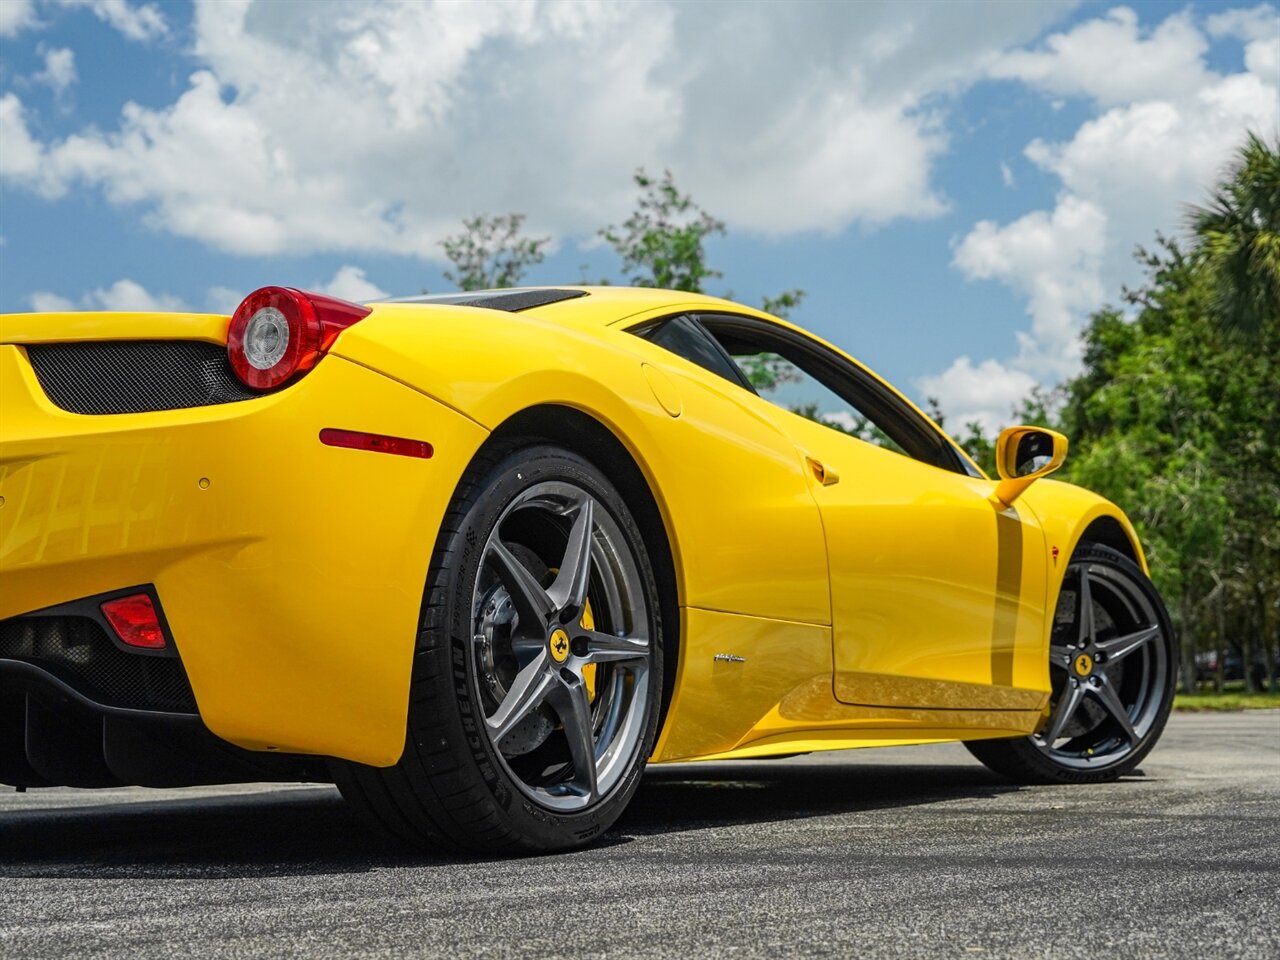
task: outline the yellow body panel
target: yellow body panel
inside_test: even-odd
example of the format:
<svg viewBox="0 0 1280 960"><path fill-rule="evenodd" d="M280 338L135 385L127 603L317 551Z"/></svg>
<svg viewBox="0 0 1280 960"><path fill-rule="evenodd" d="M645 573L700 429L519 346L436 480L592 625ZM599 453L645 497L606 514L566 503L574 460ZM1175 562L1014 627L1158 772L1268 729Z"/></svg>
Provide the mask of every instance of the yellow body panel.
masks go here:
<svg viewBox="0 0 1280 960"><path fill-rule="evenodd" d="M383 304L340 336L328 356L295 385L261 398L209 407L129 415L80 416L57 409L43 396L21 345L64 340L193 339L224 343L228 318L165 314L29 315L0 317L0 618L135 584L156 584L206 726L241 747L337 756L383 766L395 762L403 747L410 666L425 576L441 519L466 466L492 431L531 406L560 405L586 413L612 432L635 460L658 505L674 560L680 615L677 683L653 759L682 760L1029 733L1040 720L1048 689L1048 622L1071 549L1091 521L1110 516L1137 542L1118 507L1070 485L1038 481L1007 511L991 500L995 482L936 470L802 420L627 331L647 319L706 308L765 316L724 301L664 291L600 288L583 297L516 314L443 305ZM326 426L428 440L436 455L420 460L322 446L316 436ZM806 456L823 461L841 480L824 487Z"/></svg>
<svg viewBox="0 0 1280 960"><path fill-rule="evenodd" d="M426 571L439 522L461 471L484 439L483 430L422 395L350 363L330 357L293 389L240 403L144 414L88 417L65 413L44 400L18 346L0 348L0 618L147 581L156 585L205 723L217 735L246 748L338 755L375 764L392 764L402 751L410 664ZM321 445L315 438L324 426L423 438L437 446L432 460L379 456Z"/></svg>

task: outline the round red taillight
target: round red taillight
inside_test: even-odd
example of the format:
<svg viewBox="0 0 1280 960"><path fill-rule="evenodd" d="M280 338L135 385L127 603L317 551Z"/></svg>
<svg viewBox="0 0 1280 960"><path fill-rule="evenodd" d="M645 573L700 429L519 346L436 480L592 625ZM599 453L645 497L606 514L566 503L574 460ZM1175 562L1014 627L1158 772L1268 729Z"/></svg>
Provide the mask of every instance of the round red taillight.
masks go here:
<svg viewBox="0 0 1280 960"><path fill-rule="evenodd" d="M329 347L340 331L370 313L369 308L333 298L289 288L273 286L256 290L245 298L232 316L227 339L228 356L234 372L247 386L260 390L269 390L312 368Z"/></svg>

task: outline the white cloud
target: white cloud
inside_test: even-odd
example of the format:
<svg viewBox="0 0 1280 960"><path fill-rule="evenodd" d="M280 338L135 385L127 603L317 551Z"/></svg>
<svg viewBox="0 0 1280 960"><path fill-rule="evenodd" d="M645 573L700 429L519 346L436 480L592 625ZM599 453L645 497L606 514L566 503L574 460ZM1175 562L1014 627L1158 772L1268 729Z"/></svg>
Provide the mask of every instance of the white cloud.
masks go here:
<svg viewBox="0 0 1280 960"><path fill-rule="evenodd" d="M114 204L139 204L153 226L229 251L250 255L328 251L390 252L440 259L439 241L464 217L480 212L524 211L533 233L586 234L627 214L635 192L628 175L640 166L672 169L681 185L733 226L772 234L937 215L947 204L931 183L932 168L946 144L936 97L970 83L986 60L1008 45L1027 41L1064 8L1061 4L1015 5L993 18L983 2L901 6L889 4L704 5L655 0L641 4L521 0L499 4L373 2L331 6L332 15L316 16L312 4L204 0L196 5L193 52L200 66L177 101L162 108L125 105L116 130L84 129L62 141L42 142L50 184L96 184ZM30 174L15 179L31 187L41 182Z"/></svg>
<svg viewBox="0 0 1280 960"><path fill-rule="evenodd" d="M44 69L33 76L34 81L46 84L58 95L65 93L78 79L75 63L74 52L68 48L53 48L44 52Z"/></svg>
<svg viewBox="0 0 1280 960"><path fill-rule="evenodd" d="M1011 52L997 57L990 66L990 76L1022 80L1049 93L1090 97L1107 106L1150 97L1175 97L1193 94L1204 84L1207 74L1202 58L1208 44L1187 13L1171 15L1145 37L1140 29L1135 11L1119 6L1100 18L1084 22L1067 32L1050 35L1041 50Z"/></svg>
<svg viewBox="0 0 1280 960"><path fill-rule="evenodd" d="M1 0L0 5L0 38L13 37L25 29L36 25L36 20L33 0Z"/></svg>
<svg viewBox="0 0 1280 960"><path fill-rule="evenodd" d="M1280 19L1273 10L1242 11L1209 19L1204 30L1245 41L1245 70L1231 74L1214 73L1204 61L1208 40L1187 13L1175 14L1144 35L1130 10L1121 8L1048 39L1042 49L1005 55L993 61L992 76L1021 79L1053 96L1064 94L1091 99L1097 112L1061 143L1034 139L1024 151L1030 162L1059 180L1061 188L1052 210L1034 210L1008 223L977 222L955 247L954 265L969 278L1001 281L1025 299L1031 329L1018 334L1019 353L998 364L1001 370L1050 381L1076 372L1080 354L1079 333L1091 312L1141 277L1131 255L1135 244L1150 244L1157 231L1176 236L1183 229L1186 205L1203 197L1251 128L1266 135L1280 129L1280 79L1271 70L1270 40L1280 43ZM923 380L942 399L954 394L957 402L970 402L971 369L996 369L957 362L946 372ZM1007 408L990 407L984 423L1007 416Z"/></svg>
<svg viewBox="0 0 1280 960"><path fill-rule="evenodd" d="M329 282L316 288L316 292L358 303L386 298L389 294L375 284L368 280L364 269L350 265L343 265Z"/></svg>
<svg viewBox="0 0 1280 960"><path fill-rule="evenodd" d="M186 310L185 304L180 298L166 294L152 294L139 284L129 279L121 279L107 289L99 288L88 295L88 299L105 310L126 312L131 311L147 312L152 311L164 312Z"/></svg>
<svg viewBox="0 0 1280 960"><path fill-rule="evenodd" d="M921 378L917 384L923 396L935 398L946 415L948 430L954 434L962 433L970 422L978 422L987 434L993 435L1010 423L1015 409L1036 384L1036 379L1024 371L1012 368L994 359L987 359L975 366L968 356L961 356L941 375Z"/></svg>
<svg viewBox="0 0 1280 960"><path fill-rule="evenodd" d="M159 8L153 4L132 5L125 0L52 0L59 6L70 8L89 9L95 16L115 29L130 40L143 42L165 36L169 31L168 24Z"/></svg>
<svg viewBox="0 0 1280 960"><path fill-rule="evenodd" d="M1007 162L1001 161L999 166L1002 182L1005 187L1011 189L1016 188L1016 180L1014 172Z"/></svg>
<svg viewBox="0 0 1280 960"><path fill-rule="evenodd" d="M48 198L60 197L66 190L65 182L49 164L45 147L30 135L26 122L24 105L14 93L4 93L0 99L0 180L9 180L33 190Z"/></svg>
<svg viewBox="0 0 1280 960"><path fill-rule="evenodd" d="M821 420L845 431L852 431L856 430L864 425L864 421L860 421L853 413L847 410L840 410L820 413Z"/></svg>
<svg viewBox="0 0 1280 960"><path fill-rule="evenodd" d="M65 312L85 310L98 310L118 312L183 312L188 308L180 298L165 293L153 294L132 279L124 278L105 288L98 288L82 296L79 301L73 301L54 293L43 291L34 292L26 298L36 312Z"/></svg>
<svg viewBox="0 0 1280 960"><path fill-rule="evenodd" d="M50 292L38 291L26 298L35 312L70 312L82 309L69 299Z"/></svg>
<svg viewBox="0 0 1280 960"><path fill-rule="evenodd" d="M1074 371L1079 359L1079 316L1101 303L1105 292L1098 273L1105 248L1106 215L1092 203L1072 194L1065 194L1051 213L1037 210L1001 227L992 221L980 221L956 248L954 262L969 278L1001 280L1027 298L1032 331L1020 334L1019 366L1036 374L1060 376Z"/></svg>

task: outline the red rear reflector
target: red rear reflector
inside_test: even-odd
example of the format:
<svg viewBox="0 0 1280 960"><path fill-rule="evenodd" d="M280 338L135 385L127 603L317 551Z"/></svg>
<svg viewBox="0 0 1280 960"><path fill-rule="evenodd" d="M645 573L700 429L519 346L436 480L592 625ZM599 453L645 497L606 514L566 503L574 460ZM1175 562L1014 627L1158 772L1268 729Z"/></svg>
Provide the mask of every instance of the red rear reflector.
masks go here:
<svg viewBox="0 0 1280 960"><path fill-rule="evenodd" d="M326 445L425 459L432 458L434 451L432 445L424 441L330 428L320 430L319 439Z"/></svg>
<svg viewBox="0 0 1280 960"><path fill-rule="evenodd" d="M130 646L149 649L165 648L166 643L165 636L150 596L144 593L114 599L101 604L101 610L122 642Z"/></svg>

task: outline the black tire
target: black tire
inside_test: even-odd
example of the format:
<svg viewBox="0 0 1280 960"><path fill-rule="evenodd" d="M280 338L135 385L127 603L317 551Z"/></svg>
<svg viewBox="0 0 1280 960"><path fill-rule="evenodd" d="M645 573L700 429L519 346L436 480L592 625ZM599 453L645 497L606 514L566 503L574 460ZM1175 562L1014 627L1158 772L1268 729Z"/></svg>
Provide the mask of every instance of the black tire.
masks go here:
<svg viewBox="0 0 1280 960"><path fill-rule="evenodd" d="M1154 747L1164 728L1172 705L1176 683L1177 650L1173 627L1165 606L1151 581L1132 560L1110 547L1086 542L1077 549L1066 571L1054 622L1051 643L1051 697L1049 711L1041 728L1033 737L968 741L964 746L992 771L1023 785L1110 782L1132 771ZM1080 598L1089 600L1087 619ZM1086 643L1080 639L1090 633L1096 642ZM1128 723L1117 714L1122 709Z"/></svg>
<svg viewBox="0 0 1280 960"><path fill-rule="evenodd" d="M412 674L405 751L397 764L386 769L335 760L333 775L343 795L377 831L416 847L507 854L562 850L587 845L613 824L634 794L654 742L662 698L662 634L657 587L641 533L621 496L597 468L573 452L545 444L517 447L507 443L481 451L460 482L440 532L428 578ZM534 648L529 594L519 594L520 578L503 565L514 555L552 598L561 582L553 558L568 568L575 541L585 553L576 615L567 606L547 616L545 647ZM507 698L516 702L522 676L533 675L550 690L504 733L494 733ZM644 638L648 648L639 657L608 647L613 633ZM499 624L482 618L498 608L515 614ZM573 511L572 491L582 493L576 510L556 517L553 507ZM614 567L623 568L629 579L619 587ZM573 634L571 653L556 638ZM620 591L630 598L630 613L617 597ZM597 616L611 621L593 633ZM639 649L642 639L617 639Z"/></svg>

